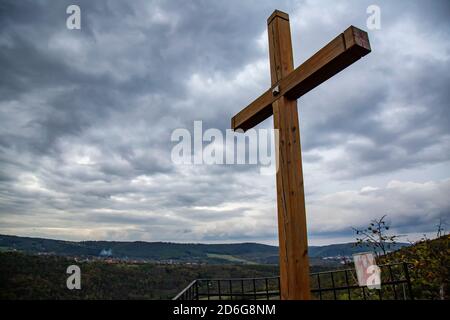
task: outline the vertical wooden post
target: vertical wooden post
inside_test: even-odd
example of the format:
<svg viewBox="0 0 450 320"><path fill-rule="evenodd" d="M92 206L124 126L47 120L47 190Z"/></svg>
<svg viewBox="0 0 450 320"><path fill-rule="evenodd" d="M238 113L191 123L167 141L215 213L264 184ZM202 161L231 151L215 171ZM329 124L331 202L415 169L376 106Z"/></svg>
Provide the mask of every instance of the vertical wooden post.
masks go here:
<svg viewBox="0 0 450 320"><path fill-rule="evenodd" d="M297 101L289 99L283 96L273 103L274 127L279 130L277 176L277 194L280 264L280 273L281 299L298 300L310 300L309 269L306 218L299 126L297 106ZM272 86L293 71L293 59L289 19L287 14L276 10L268 19L269 48Z"/></svg>

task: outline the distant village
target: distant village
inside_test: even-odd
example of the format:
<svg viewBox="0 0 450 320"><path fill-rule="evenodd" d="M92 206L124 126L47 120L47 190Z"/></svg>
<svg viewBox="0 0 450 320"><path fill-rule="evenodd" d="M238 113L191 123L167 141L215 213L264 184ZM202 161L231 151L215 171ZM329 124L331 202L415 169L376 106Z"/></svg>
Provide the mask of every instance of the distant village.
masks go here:
<svg viewBox="0 0 450 320"><path fill-rule="evenodd" d="M80 263L87 262L99 262L99 261L110 264L118 264L122 263L137 264L142 264L149 263L161 265L204 265L208 263L200 262L186 261L174 259L167 259L157 260L137 258L121 257L114 257L112 249L102 249L98 256L94 256L64 255L64 257L68 258ZM40 252L36 255L43 256L60 256L52 252ZM10 251L18 251L14 249Z"/></svg>
<svg viewBox="0 0 450 320"><path fill-rule="evenodd" d="M163 259L159 260L138 258L122 257L118 257L113 255L113 250L109 248L110 249L103 249L99 252L98 256L94 256L64 255L66 257L72 259L77 262L96 262L100 261L105 263L112 264L128 263L133 264L142 264L149 263L161 265L205 265L208 263L201 261L192 261L192 259L188 261L180 259ZM334 256L320 257L321 260L326 261L337 263L344 265L348 263L353 261L353 257L344 255L338 255ZM58 255L52 252L40 252L36 255L45 256L52 256Z"/></svg>

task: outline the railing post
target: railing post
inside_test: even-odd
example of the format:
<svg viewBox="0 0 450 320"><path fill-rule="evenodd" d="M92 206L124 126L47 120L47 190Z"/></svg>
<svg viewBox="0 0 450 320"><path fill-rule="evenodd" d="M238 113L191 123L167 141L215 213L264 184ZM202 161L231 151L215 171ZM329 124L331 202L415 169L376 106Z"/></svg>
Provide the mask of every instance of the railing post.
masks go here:
<svg viewBox="0 0 450 320"><path fill-rule="evenodd" d="M412 291L411 280L409 275L408 264L407 262L403 262L403 267L405 275L405 278L407 282L407 285L411 301L412 300L414 300L413 292Z"/></svg>
<svg viewBox="0 0 450 320"><path fill-rule="evenodd" d="M277 278L278 282L278 293L280 300L281 298L281 290L280 281L280 277Z"/></svg>
<svg viewBox="0 0 450 320"><path fill-rule="evenodd" d="M198 285L198 280L196 280L195 284L195 288L196 300L199 300Z"/></svg>
<svg viewBox="0 0 450 320"><path fill-rule="evenodd" d="M319 299L322 300L322 295L321 284L320 277L320 273L317 273L317 278L319 293Z"/></svg>
<svg viewBox="0 0 450 320"><path fill-rule="evenodd" d="M351 293L349 281L347 270L343 271L345 272L345 279L347 287L348 299L351 300Z"/></svg>
<svg viewBox="0 0 450 320"><path fill-rule="evenodd" d="M382 288L380 285L380 289L376 289L374 290L378 290L379 299L380 301L383 300L382 292Z"/></svg>
<svg viewBox="0 0 450 320"><path fill-rule="evenodd" d="M391 281L392 283L392 285L394 293L394 299L397 300L398 300L398 296L397 294L395 280L392 269L391 265L389 263L388 268L389 272Z"/></svg>
<svg viewBox="0 0 450 320"><path fill-rule="evenodd" d="M333 290L334 300L337 300L337 294L335 284L333 273L334 272L330 272L332 285Z"/></svg>
<svg viewBox="0 0 450 320"><path fill-rule="evenodd" d="M230 278L229 283L229 288L230 296L230 300L233 300L232 285L232 281Z"/></svg>

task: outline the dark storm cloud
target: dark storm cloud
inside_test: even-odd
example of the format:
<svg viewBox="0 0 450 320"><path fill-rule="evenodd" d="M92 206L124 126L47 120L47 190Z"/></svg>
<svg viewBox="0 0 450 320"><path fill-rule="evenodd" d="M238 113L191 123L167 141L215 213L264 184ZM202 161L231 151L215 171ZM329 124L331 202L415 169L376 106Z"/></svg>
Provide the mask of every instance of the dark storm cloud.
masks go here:
<svg viewBox="0 0 450 320"><path fill-rule="evenodd" d="M302 138L304 151L313 153L318 150L340 149L343 155L340 159L324 160L330 172L338 178L353 179L357 177L387 173L401 169L418 167L431 164L450 161L449 138L450 118L448 113L450 77L447 71L450 66L450 33L441 20L435 25L432 21L443 14L435 8L447 8L449 4L439 3L430 10L420 10L420 5L416 2L407 4L400 2L386 10L386 4L381 5L383 21L381 30L369 32L373 49L372 53L347 71L337 76L300 101L302 117L301 125L305 127ZM403 6L409 10L400 10Z"/></svg>
<svg viewBox="0 0 450 320"><path fill-rule="evenodd" d="M176 128L192 128L194 120L203 120L203 128L228 129L230 117L267 88L270 82L267 53L266 19L275 7L290 12L296 58L296 65L352 23L364 27L368 2L305 1L276 3L257 1L77 1L82 13L82 30L69 30L65 27L67 6L74 1L24 1L2 1L0 6L0 215L2 232L72 238L91 238L207 241L272 239L276 231L274 176L261 176L256 166L175 166L171 161L171 133ZM334 181L349 180L423 167L432 163L445 164L450 160L448 101L450 50L446 0L429 5L419 1L382 2L382 30L371 32L373 53L301 99L299 103L305 166L312 164L320 166L304 175L326 174ZM345 229L345 224L331 222L328 229L312 218L312 232L336 234ZM424 222L449 213L444 200L441 205L428 208L432 213ZM321 195L324 200L322 207L312 200L322 218L328 210L327 195ZM330 195L344 202L361 197L356 193ZM398 218L398 224L407 229L414 219ZM449 186L437 181L431 190L438 193ZM401 190L386 187L389 192L399 194ZM387 195L381 192L375 199L385 199ZM270 119L261 126L272 126ZM418 190L428 190L424 184Z"/></svg>

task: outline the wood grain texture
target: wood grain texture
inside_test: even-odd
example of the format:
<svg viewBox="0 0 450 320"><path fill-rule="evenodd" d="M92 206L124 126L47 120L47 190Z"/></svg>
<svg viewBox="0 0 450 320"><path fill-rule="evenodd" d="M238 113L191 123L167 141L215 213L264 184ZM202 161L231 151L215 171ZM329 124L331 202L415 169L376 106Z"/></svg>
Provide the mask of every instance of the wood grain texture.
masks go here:
<svg viewBox="0 0 450 320"><path fill-rule="evenodd" d="M297 99L347 67L371 51L369 40L366 32L351 26L301 65L294 70L289 17L286 13L276 10L268 19L269 50L271 78L272 87L255 100L231 119L231 127L235 130L240 129L249 130L273 114L274 126L278 131L277 150L277 198L280 268L280 299L301 300L310 299L309 268L306 215L299 126L297 104ZM277 87L276 95L272 90Z"/></svg>
<svg viewBox="0 0 450 320"><path fill-rule="evenodd" d="M277 190L278 225L280 260L280 297L284 300L305 300L310 299L309 266L307 240L306 217L303 180L297 101L285 97L281 97L272 103L274 118L274 128L279 130L279 140L276 147L279 153L276 178ZM269 39L269 48L272 84L276 84L289 75L293 69L293 59L289 21L284 17L275 16L269 23L268 27Z"/></svg>
<svg viewBox="0 0 450 320"><path fill-rule="evenodd" d="M282 96L286 96L291 99L297 99L349 66L364 56L371 52L370 43L367 33L351 25L348 29L334 39L296 69L291 72L286 72L289 70L273 70L271 65L272 87L265 92L258 98L233 117L231 128L235 130L240 129L245 131L253 127L268 118L273 114L272 104ZM289 21L276 14L271 20L273 25L279 23L273 21ZM271 90L278 85L280 89L280 93L274 97ZM280 59L279 52L273 52L273 59ZM282 71L285 77L280 77ZM281 47L281 51L286 50Z"/></svg>

